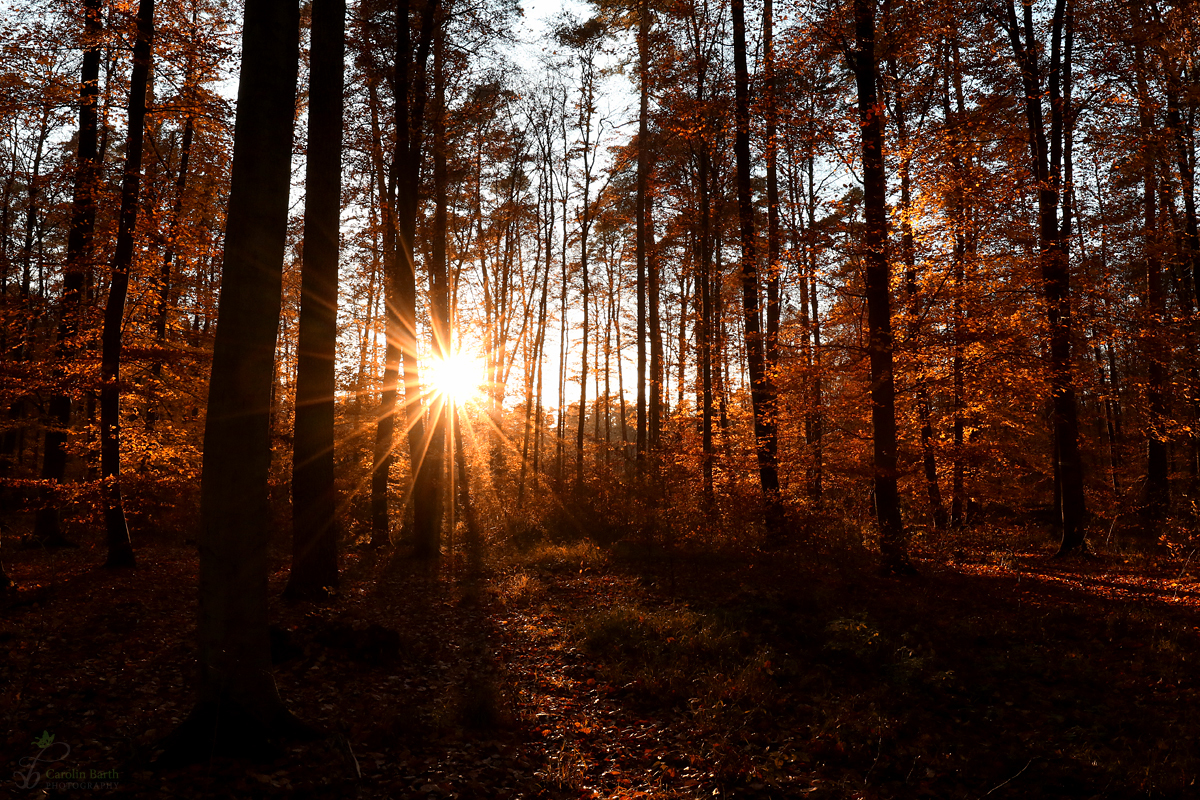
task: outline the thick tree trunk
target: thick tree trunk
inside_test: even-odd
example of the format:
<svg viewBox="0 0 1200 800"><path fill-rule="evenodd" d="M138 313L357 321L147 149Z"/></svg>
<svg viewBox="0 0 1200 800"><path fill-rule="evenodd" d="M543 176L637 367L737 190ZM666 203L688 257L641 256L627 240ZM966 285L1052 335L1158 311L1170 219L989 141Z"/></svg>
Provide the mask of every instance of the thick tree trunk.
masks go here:
<svg viewBox="0 0 1200 800"><path fill-rule="evenodd" d="M138 217L141 182L142 147L145 122L147 85L152 55L154 0L141 0L137 16L137 36L134 49L128 108L128 129L118 234L112 277L103 322L100 407L101 466L108 552L106 567L133 566L134 558L121 499L120 474L120 355L125 301L128 293L129 272L133 262L134 236Z"/></svg>
<svg viewBox="0 0 1200 800"><path fill-rule="evenodd" d="M372 499L373 542L384 543L388 537L387 480L391 465L398 375L403 376L405 424L409 446L411 491L414 515L414 541L418 557L435 557L439 551L440 524L439 481L426 466L427 439L418 367L414 239L419 200L426 83L426 66L432 45L438 0L428 0L422 9L420 40L414 56L411 38L409 0L400 0L397 5L394 95L395 148L392 155L389 205L392 211L391 242L386 242L385 278L388 310L387 351L383 396L377 429Z"/></svg>
<svg viewBox="0 0 1200 800"><path fill-rule="evenodd" d="M208 760L213 754L264 755L276 750L279 737L309 732L285 708L272 677L268 629L268 542L271 527L267 487L270 461L269 406L280 309L290 183L291 144L299 50L299 16L297 4L288 0L247 0L220 301L205 433L201 500L200 589L198 632L200 669L197 704L188 720L174 733L166 761Z"/></svg>
<svg viewBox="0 0 1200 800"><path fill-rule="evenodd" d="M908 557L906 537L900 513L897 489L897 445L894 392L893 358L894 344L891 321L887 235L886 180L883 152L883 108L877 93L877 59L875 51L875 0L855 0L856 49L854 67L857 88L862 149L865 235L865 286L869 329L874 469L874 495L884 567L896 573L910 573L914 570Z"/></svg>
<svg viewBox="0 0 1200 800"><path fill-rule="evenodd" d="M776 396L773 378L766 369L763 337L761 332L756 244L751 191L749 80L747 63L744 0L732 0L734 44L736 119L735 145L737 193L741 236L741 267L745 337L760 483L767 509L768 527L774 531L781 522L777 461Z"/></svg>
<svg viewBox="0 0 1200 800"><path fill-rule="evenodd" d="M334 476L335 373L340 235L345 0L314 0L312 7L308 139L301 300L298 328L292 488L293 520L292 566L286 593L291 598L322 599L339 583L337 505Z"/></svg>

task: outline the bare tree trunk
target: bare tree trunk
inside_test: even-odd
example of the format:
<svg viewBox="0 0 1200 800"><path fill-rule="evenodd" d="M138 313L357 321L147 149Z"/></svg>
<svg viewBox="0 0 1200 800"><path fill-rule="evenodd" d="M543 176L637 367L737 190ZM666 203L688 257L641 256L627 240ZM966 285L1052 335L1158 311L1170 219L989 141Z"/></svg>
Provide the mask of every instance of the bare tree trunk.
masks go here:
<svg viewBox="0 0 1200 800"><path fill-rule="evenodd" d="M124 307L128 289L129 273L133 260L134 236L138 217L141 182L142 148L145 123L147 85L152 55L154 0L141 0L137 16L137 36L134 49L128 108L128 129L118 236L102 333L101 398L101 465L108 551L106 567L133 566L134 558L122 504L120 481L120 356Z"/></svg>
<svg viewBox="0 0 1200 800"><path fill-rule="evenodd" d="M1059 224L1064 124L1069 122L1061 89L1064 78L1068 78L1071 52L1069 25L1065 58L1062 46L1068 0L1056 0L1051 25L1051 55L1047 66L1048 92L1042 90L1041 44L1037 39L1032 6L1023 6L1022 22L1018 23L1013 0L1008 0L1005 24L1016 62L1020 68L1030 142L1033 177L1038 187L1039 253L1043 294L1047 309L1050 339L1051 397L1056 462L1061 482L1061 517L1063 536L1058 557L1085 547L1086 506L1083 469L1078 438L1078 417L1071 349L1072 322L1069 260L1063 233L1069 228L1069 217L1064 215L1062 229ZM1042 102L1044 94L1049 95L1051 118L1049 138L1045 132Z"/></svg>
<svg viewBox="0 0 1200 800"><path fill-rule="evenodd" d="M397 57L406 67L397 74L397 97L409 100L396 102L397 162L398 299L400 303L400 344L404 391L404 406L408 436L414 518L415 555L420 558L436 558L440 552L440 482L427 463L429 442L418 369L416 276L415 272L414 241L420 191L424 107L427 100L426 69L437 21L438 0L424 0L421 35L413 66L411 95L409 87L408 65L411 48L408 27L408 0L400 0L403 20L397 40Z"/></svg>
<svg viewBox="0 0 1200 800"><path fill-rule="evenodd" d="M280 737L310 733L285 707L272 677L268 629L268 538L270 529L267 485L270 460L269 402L279 320L290 183L291 142L299 45L299 12L297 4L283 0L247 0L220 302L205 434L201 508L200 589L198 632L200 665L197 704L187 721L171 736L165 762L207 760L215 754L259 755L273 751Z"/></svg>
<svg viewBox="0 0 1200 800"><path fill-rule="evenodd" d="M887 235L886 180L883 150L883 107L877 95L877 59L875 51L875 0L854 0L856 44L854 67L857 89L862 148L865 235L864 252L871 381L875 503L884 565L889 571L905 574L915 572L908 557L906 536L900 513L897 489L897 445L895 413L893 361L894 343L891 322Z"/></svg>
<svg viewBox="0 0 1200 800"><path fill-rule="evenodd" d="M384 370L382 375L380 402L376 418L376 432L373 449L371 493L371 508L372 526L370 543L374 547L381 547L390 543L391 532L388 495L388 487L394 456L395 407L398 392L399 336L400 321L398 315L399 303L396 274L397 244L395 197L395 164L385 173L382 149L382 136L378 122L379 103L374 84L368 83L370 101L375 171L381 181L380 210L383 220L383 286L380 294L383 298L385 322Z"/></svg>
<svg viewBox="0 0 1200 800"><path fill-rule="evenodd" d="M1143 251L1146 262L1145 305L1142 327L1149 377L1147 392L1149 403L1145 515L1150 525L1147 535L1152 539L1157 540L1157 526L1169 511L1170 499L1165 397L1166 385L1166 353L1159 330L1165 310L1165 302L1157 227L1157 176L1159 149L1154 130L1154 120L1146 74L1147 67L1143 49L1140 43L1134 46L1143 179Z"/></svg>
<svg viewBox="0 0 1200 800"><path fill-rule="evenodd" d="M781 302L781 277L778 173L777 165L778 153L775 63L773 37L773 0L765 0L763 8L764 45L764 102L766 181L768 216L767 247L766 306L766 335L764 346L767 373L774 380L779 367L779 333Z"/></svg>
<svg viewBox="0 0 1200 800"><path fill-rule="evenodd" d="M81 69L79 124L74 192L62 292L63 308L57 332L57 357L67 358L72 348L72 340L77 334L87 272L91 273L94 254L93 241L96 213L95 195L98 169L97 150L97 109L102 25L100 0L84 0L84 48ZM67 460L65 445L71 413L71 395L65 390L51 397L48 408L52 423L45 433L42 478L45 483L61 484L64 478ZM55 501L45 493L42 498L35 520L34 537L47 545L69 544L60 531L60 511ZM4 243L7 244L8 200L14 169L6 186L4 216ZM0 255L4 259L5 278L7 282L8 259L6 252Z"/></svg>
<svg viewBox="0 0 1200 800"><path fill-rule="evenodd" d="M647 354L646 350L647 322L647 196L649 165L647 152L649 143L648 108L649 31L650 17L648 0L638 0L638 32L637 36L639 81L639 125L637 151L636 227L637 379L637 418L636 453L639 464L644 462L647 449L647 409L646 386Z"/></svg>
<svg viewBox="0 0 1200 800"><path fill-rule="evenodd" d="M732 0L734 39L736 114L735 148L737 175L737 190L741 236L741 265L746 346L760 483L767 507L768 525L774 531L781 522L777 461L776 396L773 377L766 369L763 337L761 333L756 247L751 190L749 81L747 61L744 10L744 0Z"/></svg>
<svg viewBox="0 0 1200 800"><path fill-rule="evenodd" d="M448 195L445 82L444 65L445 58L444 15L440 13L435 21L434 44L434 91L433 142L434 214L431 247L430 282L429 290L432 350L435 359L444 360L452 354L450 294L447 252L448 220ZM427 462L431 479L437 484L432 502L439 511L435 512L434 535L439 537L442 522L440 512L444 505L443 485L446 478L446 457L447 423L455 398L435 397L430 404L430 433ZM440 550L440 541L431 538L426 547ZM431 557L437 553L427 552Z"/></svg>
<svg viewBox="0 0 1200 800"><path fill-rule="evenodd" d="M298 330L292 490L293 512L293 544L291 572L285 594L294 598L322 598L339 584L337 502L334 479L335 374L340 236L345 0L314 0L312 7L308 136L301 302Z"/></svg>
<svg viewBox="0 0 1200 800"><path fill-rule="evenodd" d="M714 500L713 454L713 362L712 329L713 325L711 204L709 190L709 154L707 141L702 138L699 143L697 178L697 190L699 210L699 222L696 236L698 253L696 276L699 304L696 328L697 357L701 380L700 405L702 424L702 489L705 505L710 507ZM703 83L697 86L697 101L703 101Z"/></svg>
<svg viewBox="0 0 1200 800"><path fill-rule="evenodd" d="M812 473L809 485L809 496L818 506L822 503L823 489L823 425L824 421L821 331L817 277L817 258L814 238L816 198L814 179L814 155L811 149L807 158L808 200L806 207L808 222L808 233L806 237L806 248L809 288L808 292L813 359L812 396L808 419L812 457Z"/></svg>
<svg viewBox="0 0 1200 800"><path fill-rule="evenodd" d="M646 447L649 452L656 452L660 446L662 425L665 369L660 314L661 274L654 244L653 225L653 197L646 197L645 223L645 233L647 256L647 291L648 317L647 324L650 341L650 394L648 404L647 437Z"/></svg>
<svg viewBox="0 0 1200 800"><path fill-rule="evenodd" d="M905 289L909 321L908 339L913 342L914 360L919 358L919 340L920 298L918 292L915 239L912 221L913 214L911 196L910 152L911 142L907 125L905 98L894 58L888 58L895 89L893 108L898 138L898 148L901 152L899 167L901 190L901 247L906 272ZM941 497L934 454L933 435L928 384L922 368L915 363L916 378L914 392L918 415L922 460L932 520L937 531L946 528L946 513ZM950 120L948 99L944 108Z"/></svg>

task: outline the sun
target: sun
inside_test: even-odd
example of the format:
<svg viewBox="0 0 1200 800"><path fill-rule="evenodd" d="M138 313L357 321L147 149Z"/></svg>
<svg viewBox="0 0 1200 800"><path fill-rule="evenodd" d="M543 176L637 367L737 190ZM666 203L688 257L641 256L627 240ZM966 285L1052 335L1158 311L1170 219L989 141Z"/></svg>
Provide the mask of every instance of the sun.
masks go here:
<svg viewBox="0 0 1200 800"><path fill-rule="evenodd" d="M430 384L434 392L457 404L462 404L475 399L480 395L480 388L484 383L484 370L479 358L468 352L459 351L440 359L432 359L429 364Z"/></svg>

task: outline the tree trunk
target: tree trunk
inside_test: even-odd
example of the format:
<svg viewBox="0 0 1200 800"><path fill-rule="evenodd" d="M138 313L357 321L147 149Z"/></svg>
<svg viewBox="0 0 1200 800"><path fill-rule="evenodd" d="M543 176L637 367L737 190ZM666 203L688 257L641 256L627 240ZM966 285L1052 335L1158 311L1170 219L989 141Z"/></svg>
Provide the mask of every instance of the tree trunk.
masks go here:
<svg viewBox="0 0 1200 800"><path fill-rule="evenodd" d="M764 347L767 373L774 381L779 367L779 333L781 302L781 283L782 265L780 261L779 195L777 162L778 152L775 61L773 39L773 0L765 0L763 10L764 42L764 112L765 132L766 188L768 212L766 297L766 337Z"/></svg>
<svg viewBox="0 0 1200 800"><path fill-rule="evenodd" d="M452 354L448 263L447 258L447 230L448 224L446 115L444 61L444 21L439 18L436 23L434 50L434 107L432 148L434 180L433 192L435 205L432 234L429 284L432 354L435 359L443 360ZM448 408L447 398L441 397L432 400L427 466L437 494L429 499L440 509L434 512L433 533L440 538L442 498L441 487L445 480L445 460ZM426 548L440 549L440 541L431 536ZM436 553L426 551L425 555L433 557ZM456 399L451 397L448 401L452 405Z"/></svg>
<svg viewBox="0 0 1200 800"><path fill-rule="evenodd" d="M122 504L120 481L120 356L124 307L128 291L129 273L133 261L134 237L138 217L141 182L142 148L145 123L147 86L152 54L154 0L141 0L137 16L137 36L134 49L128 108L128 130L117 243L113 264L113 272L103 322L100 407L101 466L108 552L106 567L133 566L134 558Z"/></svg>
<svg viewBox="0 0 1200 800"><path fill-rule="evenodd" d="M877 68L874 0L855 0L856 46L854 68L857 89L862 149L865 235L865 287L869 330L874 468L874 493L881 548L885 568L895 573L910 573L914 571L908 557L906 536L900 513L897 489L897 444L895 414L893 360L894 343L891 322L887 235L886 180L883 150L884 111L877 94Z"/></svg>
<svg viewBox="0 0 1200 800"><path fill-rule="evenodd" d="M1181 238L1182 267L1186 272L1185 283L1191 282L1191 296L1186 299L1185 308L1195 308L1200 302L1200 227L1198 227L1195 195L1194 135L1192 122L1195 118L1195 100L1188 97L1189 120L1185 125L1179 104L1180 89L1180 67L1167 59L1167 109L1168 125L1171 131L1175 164L1180 178L1180 188L1184 203L1184 232ZM1189 434L1188 467L1191 478L1190 495L1195 496L1200 489L1200 437L1195 426ZM1191 386L1193 418L1200 422L1200 368L1197 364L1194 348L1189 348L1188 371ZM1200 324L1189 312L1188 317L1193 319L1190 336L1194 339L1200 330Z"/></svg>
<svg viewBox="0 0 1200 800"><path fill-rule="evenodd" d="M810 150L807 160L808 192L807 212L809 233L806 239L806 250L808 269L810 315L809 319L812 333L813 372L811 405L809 415L811 436L810 441L812 456L812 475L809 487L809 497L820 507L823 495L823 430L824 426L821 330L817 281L817 256L814 238L816 199L814 176L814 153Z"/></svg>
<svg viewBox="0 0 1200 800"><path fill-rule="evenodd" d="M67 359L72 348L71 340L77 335L86 274L92 270L93 244L96 212L95 195L98 168L97 157L97 108L102 25L101 0L84 0L84 48L81 69L79 124L74 191L62 291L63 308L57 332L57 357ZM61 484L64 478L67 459L65 445L71 414L71 396L66 390L52 396L48 404L51 423L45 434L42 479L46 483ZM35 520L34 538L47 544L67 544L60 530L60 511L55 501L47 494L43 496ZM6 240L8 207L6 202L4 233ZM5 260L5 278L7 278L7 253L0 255Z"/></svg>
<svg viewBox="0 0 1200 800"><path fill-rule="evenodd" d="M1146 263L1145 303L1142 334L1149 375L1147 390L1149 405L1145 515L1150 528L1145 532L1151 540L1157 540L1157 526L1168 513L1170 502L1165 404L1166 378L1166 350L1163 346L1159 329L1164 317L1165 302L1162 278L1162 268L1157 231L1158 153L1143 47L1139 44L1134 47L1143 179L1143 252Z"/></svg>
<svg viewBox="0 0 1200 800"><path fill-rule="evenodd" d="M894 114L898 138L898 148L901 153L899 164L901 192L901 247L905 270L905 288L909 325L907 337L912 344L915 362L920 359L920 297L918 291L915 239L912 221L911 180L910 164L912 143L908 132L905 99L894 59L889 59L893 82L895 87ZM923 468L932 521L935 530L943 530L946 526L946 512L942 502L935 460L929 390L924 371L919 363L914 363L915 379L914 393L917 409ZM947 99L943 107L949 120L949 104Z"/></svg>
<svg viewBox="0 0 1200 800"><path fill-rule="evenodd" d="M398 98L409 98L408 102L398 101L396 105L397 169L398 266L400 313L400 343L404 388L404 403L413 489L415 555L419 558L435 558L440 554L441 482L426 460L432 426L426 423L418 366L416 277L414 251L416 224L421 189L420 178L425 105L427 100L426 69L437 22L438 0L427 0L422 10L422 27L412 73L412 89L409 95L407 64L410 50L408 24L408 0L401 0L399 7L403 21L398 34L397 57L405 62L404 74L397 70Z"/></svg>
<svg viewBox="0 0 1200 800"><path fill-rule="evenodd" d="M702 424L702 489L705 506L710 507L714 500L713 453L713 338L712 259L711 204L709 192L709 154L707 141L701 136L699 143L697 178L697 188L699 217L697 235L698 251L696 277L699 299L696 329L697 358L701 381L700 404ZM697 86L697 102L703 102L703 83Z"/></svg>
<svg viewBox="0 0 1200 800"><path fill-rule="evenodd" d="M167 322L170 306L172 267L177 256L178 246L178 231L181 218L184 195L187 183L190 155L194 139L195 128L193 117L189 112L183 132L179 167L175 182L175 197L168 232L166 249L161 270L155 332L156 340L160 346L165 344L167 336ZM162 361L161 357L155 361L153 369L156 376L161 375Z"/></svg>
<svg viewBox="0 0 1200 800"><path fill-rule="evenodd" d="M760 483L767 507L768 527L775 530L780 522L780 505L777 463L776 396L773 377L766 369L763 337L761 333L756 245L751 190L749 79L747 64L744 0L732 0L734 44L736 119L735 150L737 176L736 180L741 236L741 266L746 346Z"/></svg>
<svg viewBox="0 0 1200 800"><path fill-rule="evenodd" d="M384 369L381 382L380 403L376 416L376 427L372 458L371 505L372 527L370 545L377 548L388 545L391 538L388 487L394 456L393 452L399 357L399 325L396 269L397 247L395 196L395 168L394 157L389 170L385 170L382 148L382 134L378 120L379 103L374 84L368 83L371 105L374 169L381 183L380 210L383 222L383 285L380 292L384 301Z"/></svg>
<svg viewBox="0 0 1200 800"><path fill-rule="evenodd" d="M268 629L268 546L270 519L267 488L270 459L269 405L280 310L290 184L291 143L299 50L299 16L297 4L284 0L247 0L221 291L205 435L201 492L200 595L198 629L200 671L197 704L188 720L173 735L166 762L208 760L214 754L273 756L279 737L309 732L285 708L272 677Z"/></svg>
<svg viewBox="0 0 1200 800"><path fill-rule="evenodd" d="M1042 48L1036 37L1032 6L1023 5L1023 17L1019 27L1013 1L1008 0L1006 25L1014 55L1021 72L1034 178L1038 187L1039 251L1043 295L1046 305L1049 325L1052 417L1057 469L1061 482L1062 543L1057 555L1061 556L1085 547L1086 508L1083 468L1078 439L1078 418L1071 349L1072 328L1069 259L1057 216L1061 193L1061 165L1065 112L1059 84L1070 65L1070 46L1064 59L1061 46L1067 0L1056 0L1052 23L1051 55L1048 67L1051 122L1049 138L1045 132L1042 104L1042 69L1039 56Z"/></svg>
<svg viewBox="0 0 1200 800"><path fill-rule="evenodd" d="M661 275L654 244L653 209L653 195L646 197L645 222L645 235L647 255L647 294L648 314L647 324L650 342L650 394L648 402L647 439L647 450L652 453L660 448L662 424L665 368L660 313Z"/></svg>
<svg viewBox="0 0 1200 800"><path fill-rule="evenodd" d="M647 307L646 251L648 162L648 105L649 27L650 23L649 0L638 0L638 32L637 36L639 81L639 124L637 146L636 225L637 383L637 418L636 451L639 464L644 463L647 447L647 404L646 389L647 351L646 347Z"/></svg>
<svg viewBox="0 0 1200 800"><path fill-rule="evenodd" d="M323 598L339 583L339 556L336 494L334 480L335 373L340 235L345 0L314 0L312 7L308 137L301 300L298 328L292 487L293 523L292 566L286 593L291 598Z"/></svg>

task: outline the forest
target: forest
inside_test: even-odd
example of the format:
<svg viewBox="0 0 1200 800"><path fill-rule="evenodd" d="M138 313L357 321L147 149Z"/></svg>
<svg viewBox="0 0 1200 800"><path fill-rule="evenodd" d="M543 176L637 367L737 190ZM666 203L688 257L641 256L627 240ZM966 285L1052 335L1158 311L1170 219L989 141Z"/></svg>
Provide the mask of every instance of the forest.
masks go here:
<svg viewBox="0 0 1200 800"><path fill-rule="evenodd" d="M1188 0L595 0L522 6L510 0L11 0L0 12L0 750L17 796L401 798L1124 798L1196 796L1200 634L1200 263L1195 144L1200 111L1200 7Z"/></svg>

